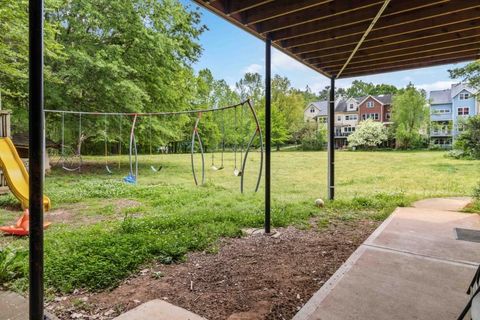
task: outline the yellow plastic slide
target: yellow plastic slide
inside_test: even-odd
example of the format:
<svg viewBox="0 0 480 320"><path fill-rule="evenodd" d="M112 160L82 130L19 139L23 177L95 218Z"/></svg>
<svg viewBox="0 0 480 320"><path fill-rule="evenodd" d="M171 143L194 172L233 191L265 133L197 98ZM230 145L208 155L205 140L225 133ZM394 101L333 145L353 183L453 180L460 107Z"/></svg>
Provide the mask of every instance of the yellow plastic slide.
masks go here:
<svg viewBox="0 0 480 320"><path fill-rule="evenodd" d="M0 169L2 170L8 185L11 191L20 201L23 209L27 209L29 205L29 178L28 173L11 139L7 137L5 138L0 138ZM45 196L43 202L45 211L49 210L51 206L50 199Z"/></svg>

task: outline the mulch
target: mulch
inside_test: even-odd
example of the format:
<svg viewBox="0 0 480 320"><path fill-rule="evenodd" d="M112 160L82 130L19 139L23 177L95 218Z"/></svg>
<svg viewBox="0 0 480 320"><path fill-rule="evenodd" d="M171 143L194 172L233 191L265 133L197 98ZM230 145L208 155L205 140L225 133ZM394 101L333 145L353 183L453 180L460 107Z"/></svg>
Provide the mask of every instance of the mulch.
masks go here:
<svg viewBox="0 0 480 320"><path fill-rule="evenodd" d="M198 314L210 320L248 320L291 319L295 314L372 232L378 226L378 222L367 221L332 222L328 228L302 230L292 227L278 229L279 234L274 237L255 233L246 237L234 239L222 239L218 244L218 253L197 252L189 254L185 262L170 265L156 264L148 266L113 290L96 293L88 293L77 290L71 295L57 297L46 307L62 319L110 319L151 299L162 299Z"/></svg>

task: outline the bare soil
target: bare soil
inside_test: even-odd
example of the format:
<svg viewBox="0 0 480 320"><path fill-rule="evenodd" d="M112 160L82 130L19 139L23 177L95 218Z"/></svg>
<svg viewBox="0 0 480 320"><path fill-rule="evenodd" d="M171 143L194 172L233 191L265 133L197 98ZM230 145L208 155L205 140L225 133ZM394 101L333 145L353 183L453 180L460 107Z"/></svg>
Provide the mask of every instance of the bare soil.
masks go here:
<svg viewBox="0 0 480 320"><path fill-rule="evenodd" d="M329 278L378 225L378 222L366 221L332 223L327 229L300 230L292 227L278 229L279 234L275 236L266 236L260 233L237 239L223 239L218 244L218 253L197 252L189 254L185 262L170 265L156 264L148 266L113 290L97 293L87 293L78 291L69 296L57 297L46 307L62 319L110 319L151 299L162 299L198 314L210 320L224 319L235 320L251 320L290 319Z"/></svg>

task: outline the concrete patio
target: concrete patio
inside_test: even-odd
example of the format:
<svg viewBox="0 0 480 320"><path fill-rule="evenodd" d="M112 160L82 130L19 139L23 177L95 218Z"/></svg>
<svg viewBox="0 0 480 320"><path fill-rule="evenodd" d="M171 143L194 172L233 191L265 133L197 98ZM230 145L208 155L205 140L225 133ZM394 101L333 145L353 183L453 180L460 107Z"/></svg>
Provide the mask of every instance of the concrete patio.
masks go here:
<svg viewBox="0 0 480 320"><path fill-rule="evenodd" d="M455 227L480 230L480 217L475 214L468 214L457 212L470 202L468 198L450 198L448 199L433 199L420 201L408 208L398 208L354 253L346 262L295 316L293 320L404 319L456 319L469 299L465 293L480 261L480 243L456 240Z"/></svg>

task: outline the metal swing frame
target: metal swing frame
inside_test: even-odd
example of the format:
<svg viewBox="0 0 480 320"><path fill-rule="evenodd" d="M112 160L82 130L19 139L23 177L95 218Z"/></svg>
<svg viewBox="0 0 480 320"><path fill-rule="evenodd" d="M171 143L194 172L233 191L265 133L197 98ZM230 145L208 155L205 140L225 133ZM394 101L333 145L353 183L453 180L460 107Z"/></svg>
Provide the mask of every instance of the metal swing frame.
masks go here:
<svg viewBox="0 0 480 320"><path fill-rule="evenodd" d="M195 184L195 185L199 185L197 178L195 167L194 159L195 147L195 141L197 141L198 142L201 155L202 165L201 169L202 175L201 185L205 184L205 159L203 145L202 140L198 131L198 127L202 114L203 113L199 112L196 120L195 121L194 129L193 129L191 141L191 164L192 172Z"/></svg>
<svg viewBox="0 0 480 320"><path fill-rule="evenodd" d="M260 159L259 170L254 190L254 192L258 192L263 171L264 155L264 148L263 137L258 117L250 98L246 102L252 114L256 126L245 149L245 154L241 160L240 183L240 189L241 193L244 193L244 187L245 171L249 153L253 146L255 139L258 138L260 145ZM192 131L191 146L191 162L192 172L195 184L198 185L197 173L196 173L194 160L195 146L195 142L198 141L202 162L202 177L201 184L205 184L205 159L203 145L198 129L202 114L203 113L199 112ZM234 107L243 106L243 103Z"/></svg>

